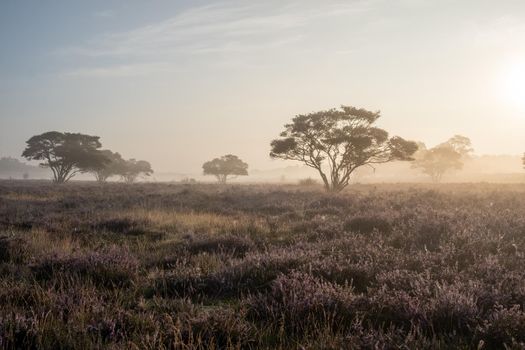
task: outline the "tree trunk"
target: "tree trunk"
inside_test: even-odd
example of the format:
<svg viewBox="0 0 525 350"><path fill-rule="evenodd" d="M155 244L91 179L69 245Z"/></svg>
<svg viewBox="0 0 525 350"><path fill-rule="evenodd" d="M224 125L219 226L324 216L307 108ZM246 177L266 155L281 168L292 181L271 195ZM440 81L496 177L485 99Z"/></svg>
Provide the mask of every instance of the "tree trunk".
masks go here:
<svg viewBox="0 0 525 350"><path fill-rule="evenodd" d="M318 169L317 169L322 179L324 184L325 190L329 192L331 191L331 187L329 182L326 176L319 167Z"/></svg>
<svg viewBox="0 0 525 350"><path fill-rule="evenodd" d="M226 184L227 182L227 175L223 174L219 174L217 175L216 176L216 177L218 181L219 184Z"/></svg>
<svg viewBox="0 0 525 350"><path fill-rule="evenodd" d="M342 191L342 190L347 186L339 182L333 182L331 186L328 191L332 193L338 193Z"/></svg>

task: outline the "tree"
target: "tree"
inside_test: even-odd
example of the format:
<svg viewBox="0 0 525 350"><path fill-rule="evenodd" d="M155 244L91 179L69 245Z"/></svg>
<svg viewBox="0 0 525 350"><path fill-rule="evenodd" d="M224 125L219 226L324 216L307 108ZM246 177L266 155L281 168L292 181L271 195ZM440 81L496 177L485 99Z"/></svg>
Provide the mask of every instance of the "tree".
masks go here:
<svg viewBox="0 0 525 350"><path fill-rule="evenodd" d="M454 169L458 170L462 168L461 154L456 151L452 148L448 146L438 146L425 151L414 161L413 166L415 168L420 168L422 172L430 176L433 182L440 182L444 174L449 171Z"/></svg>
<svg viewBox="0 0 525 350"><path fill-rule="evenodd" d="M122 165L118 168L118 173L125 183L131 184L135 182L139 176L150 176L153 172L153 171L149 162L142 160L129 159L131 160L126 160L120 164Z"/></svg>
<svg viewBox="0 0 525 350"><path fill-rule="evenodd" d="M285 124L285 130L280 134L280 138L271 142L271 157L276 158L299 161L317 170L327 191L338 192L344 189L348 184L352 173L360 167L384 163L398 160L402 161L412 160L411 156L417 149L417 145L400 137L394 137L390 138L385 130L375 127L374 123L380 118L380 112L373 112L349 106L341 106L341 109L332 109L294 117L291 124Z"/></svg>
<svg viewBox="0 0 525 350"><path fill-rule="evenodd" d="M88 171L93 174L98 182L102 183L106 182L108 178L125 173L126 164L124 163L126 162L119 153L113 152L109 150L100 151L107 160L104 164L100 164L96 167L95 167Z"/></svg>
<svg viewBox="0 0 525 350"><path fill-rule="evenodd" d="M203 171L204 175L214 175L217 179L219 183L226 183L229 176L244 176L248 175L248 164L244 162L236 156L231 154L220 157L222 158L216 158L203 164Z"/></svg>
<svg viewBox="0 0 525 350"><path fill-rule="evenodd" d="M470 156L473 151L471 140L467 137L460 135L455 135L445 142L438 146L446 146L450 147L460 154L462 158L466 159L470 157Z"/></svg>
<svg viewBox="0 0 525 350"><path fill-rule="evenodd" d="M53 131L31 137L28 141L22 156L29 160L37 160L42 161L39 166L51 169L55 183L63 183L68 181L78 173L85 172L103 165L107 160L102 153L98 150L101 146L98 136L93 136L76 133L64 133Z"/></svg>
<svg viewBox="0 0 525 350"><path fill-rule="evenodd" d="M469 158L472 151L471 143L469 138L460 135L456 135L445 142L427 150L424 144L420 144L420 148L415 155L415 160L412 167L421 169L423 173L430 175L433 182L440 182L445 174L450 171L462 169L465 160Z"/></svg>

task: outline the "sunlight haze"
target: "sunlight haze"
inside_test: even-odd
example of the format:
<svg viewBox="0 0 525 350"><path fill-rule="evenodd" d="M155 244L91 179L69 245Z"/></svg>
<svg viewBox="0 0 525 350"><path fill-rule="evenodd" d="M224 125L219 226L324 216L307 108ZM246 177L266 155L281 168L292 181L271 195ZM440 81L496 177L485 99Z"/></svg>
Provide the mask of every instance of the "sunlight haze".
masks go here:
<svg viewBox="0 0 525 350"><path fill-rule="evenodd" d="M524 149L525 119L525 1L435 0L291 1L96 1L82 2L60 1L3 1L0 5L0 154L19 158L29 137L50 130L79 132L100 136L104 147L119 152L126 158L148 159L157 172L199 173L203 162L223 154L234 153L251 165L250 169L269 169L295 164L269 159L270 143L294 115L332 108L344 104L383 112L379 125L395 135L433 146L456 134L470 136L476 154L521 154Z"/></svg>

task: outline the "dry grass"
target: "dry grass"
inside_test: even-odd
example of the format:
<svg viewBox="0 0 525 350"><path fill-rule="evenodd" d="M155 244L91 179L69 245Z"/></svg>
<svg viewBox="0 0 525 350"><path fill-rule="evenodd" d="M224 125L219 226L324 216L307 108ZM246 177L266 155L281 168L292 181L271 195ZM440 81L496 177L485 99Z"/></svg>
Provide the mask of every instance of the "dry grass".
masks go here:
<svg viewBox="0 0 525 350"><path fill-rule="evenodd" d="M27 246L33 254L35 256L39 255L40 256L52 255L61 256L69 255L82 249L80 240L79 240L73 235L64 235L58 236L45 230L36 228L31 230L29 233L21 233L20 235L24 237L27 243Z"/></svg>
<svg viewBox="0 0 525 350"><path fill-rule="evenodd" d="M110 218L119 219L126 219L146 222L151 227L160 230L179 233L204 234L211 235L225 233L237 232L247 230L254 230L261 233L270 232L270 228L268 222L262 218L252 215L242 215L228 216L219 214L200 212L183 212L172 210L140 208L127 211L116 212L109 215Z"/></svg>

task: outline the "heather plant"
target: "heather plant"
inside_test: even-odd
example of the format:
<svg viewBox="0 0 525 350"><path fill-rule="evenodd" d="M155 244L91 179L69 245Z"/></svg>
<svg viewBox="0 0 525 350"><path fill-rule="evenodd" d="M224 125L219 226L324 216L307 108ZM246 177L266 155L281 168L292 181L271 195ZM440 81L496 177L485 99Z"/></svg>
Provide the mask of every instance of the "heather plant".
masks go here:
<svg viewBox="0 0 525 350"><path fill-rule="evenodd" d="M213 253L227 253L234 257L241 257L255 248L254 242L248 237L243 237L231 235L223 235L225 236L209 237L201 237L194 239L187 243L187 247L186 248L190 253L195 254L202 252Z"/></svg>
<svg viewBox="0 0 525 350"><path fill-rule="evenodd" d="M127 250L116 247L111 247L102 252L96 252L80 253L62 257L58 256L52 256L44 257L39 261L35 262L31 267L34 276L39 280L50 280L56 275L70 275L88 279L94 283L106 286L126 286L133 282L137 275L138 264L136 260Z"/></svg>
<svg viewBox="0 0 525 350"><path fill-rule="evenodd" d="M450 348L477 349L524 348L525 244L525 185L354 185L336 195L294 185L221 186L206 184L135 184L108 183L104 186L76 181L59 187L47 182L0 182L0 348L13 349L27 348L250 349L333 349Z"/></svg>
<svg viewBox="0 0 525 350"><path fill-rule="evenodd" d="M273 281L269 292L251 297L247 302L249 311L247 316L256 322L266 322L276 327L284 328L285 332L293 334L303 334L313 327L319 324L338 323L351 320L353 316L348 310L352 297L351 289L345 289L303 272L293 271L286 275L280 275Z"/></svg>
<svg viewBox="0 0 525 350"><path fill-rule="evenodd" d="M154 279L149 290L164 296L193 297L200 299L204 297L211 298L224 298L237 297L262 290L268 290L272 281L276 279L279 274L291 271L306 263L313 255L306 251L298 250L292 252L282 249L268 254L254 253L250 254L243 259L230 262L211 272L204 273L201 267L192 265L179 265L174 271L162 274Z"/></svg>
<svg viewBox="0 0 525 350"><path fill-rule="evenodd" d="M391 225L390 222L383 218L379 217L354 217L344 223L344 229L350 231L367 234L372 232L376 230L383 233L389 233L391 229Z"/></svg>
<svg viewBox="0 0 525 350"><path fill-rule="evenodd" d="M521 305L515 305L509 308L505 308L500 305L497 305L480 327L478 338L487 345L495 348L502 345L507 348L521 348L525 347L525 313L524 313Z"/></svg>
<svg viewBox="0 0 525 350"><path fill-rule="evenodd" d="M96 230L107 231L115 233L124 234L134 234L144 232L148 224L147 220L134 220L129 218L123 217L125 218L114 218L106 220L96 223L92 228Z"/></svg>
<svg viewBox="0 0 525 350"><path fill-rule="evenodd" d="M0 236L0 263L5 262L11 262L17 264L21 264L25 262L28 258L30 253L27 248L26 243L20 238L16 237Z"/></svg>

